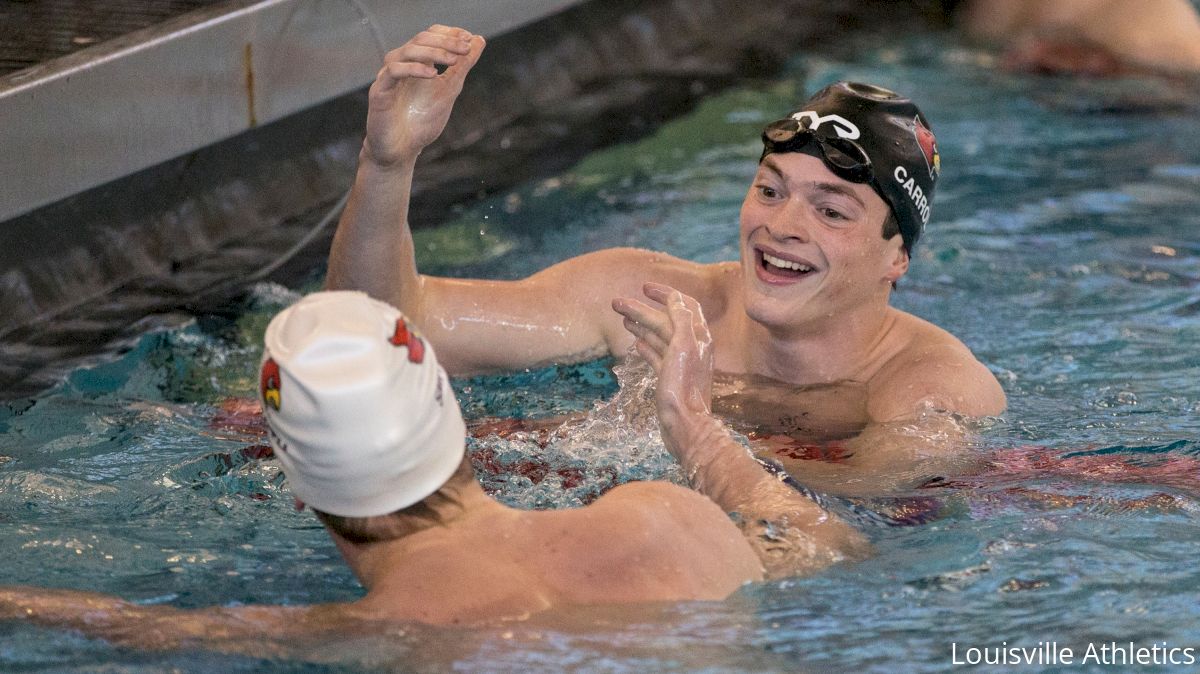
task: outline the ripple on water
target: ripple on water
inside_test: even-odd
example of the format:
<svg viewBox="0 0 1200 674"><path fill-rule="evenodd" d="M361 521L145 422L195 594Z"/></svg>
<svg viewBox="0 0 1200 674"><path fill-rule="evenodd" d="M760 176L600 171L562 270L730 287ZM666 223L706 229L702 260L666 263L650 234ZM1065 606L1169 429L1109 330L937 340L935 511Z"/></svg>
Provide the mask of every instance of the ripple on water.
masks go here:
<svg viewBox="0 0 1200 674"><path fill-rule="evenodd" d="M240 496L263 502L279 494L284 477L277 463L264 461L273 453L268 445L249 445L236 450L212 452L195 458L186 460L166 471L159 483L166 488L188 488L208 498L219 496Z"/></svg>
<svg viewBox="0 0 1200 674"><path fill-rule="evenodd" d="M119 495L120 491L117 487L70 476L49 474L24 470L8 470L0 475L0 502L7 503L9 508L16 509L26 505L39 509L60 507L69 508L88 507L108 502Z"/></svg>

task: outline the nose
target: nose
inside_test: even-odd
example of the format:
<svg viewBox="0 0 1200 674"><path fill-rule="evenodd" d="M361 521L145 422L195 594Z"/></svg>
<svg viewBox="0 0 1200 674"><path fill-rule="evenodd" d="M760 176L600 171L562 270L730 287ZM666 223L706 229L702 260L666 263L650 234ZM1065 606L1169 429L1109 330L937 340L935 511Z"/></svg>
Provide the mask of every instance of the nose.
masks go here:
<svg viewBox="0 0 1200 674"><path fill-rule="evenodd" d="M780 204L770 210L765 222L765 228L772 238L781 242L789 241L806 242L810 239L810 228L812 224L809 218L808 209L796 199L789 199L786 203Z"/></svg>

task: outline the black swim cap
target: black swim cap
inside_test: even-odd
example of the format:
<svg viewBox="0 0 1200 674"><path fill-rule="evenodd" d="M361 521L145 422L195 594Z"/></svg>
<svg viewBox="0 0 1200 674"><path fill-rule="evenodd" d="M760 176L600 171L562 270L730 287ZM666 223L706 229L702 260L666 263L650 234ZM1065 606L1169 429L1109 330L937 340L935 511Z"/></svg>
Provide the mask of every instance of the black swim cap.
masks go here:
<svg viewBox="0 0 1200 674"><path fill-rule="evenodd" d="M763 136L764 150L759 162L773 152L797 151L820 158L836 174L850 181L869 183L890 206L898 222L905 249L910 253L929 220L934 189L940 170L940 159L935 138L925 117L911 100L884 88L862 83L837 82L819 91L785 119L769 125Z"/></svg>

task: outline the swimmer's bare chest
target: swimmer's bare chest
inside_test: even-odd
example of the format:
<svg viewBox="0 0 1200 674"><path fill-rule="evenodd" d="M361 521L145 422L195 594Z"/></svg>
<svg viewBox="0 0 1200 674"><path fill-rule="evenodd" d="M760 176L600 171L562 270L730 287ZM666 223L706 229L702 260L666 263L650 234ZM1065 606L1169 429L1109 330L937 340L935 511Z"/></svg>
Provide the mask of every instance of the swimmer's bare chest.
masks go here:
<svg viewBox="0 0 1200 674"><path fill-rule="evenodd" d="M819 443L845 439L859 434L870 421L867 410L867 386L860 382L842 382L817 385L799 386L753 375L716 373L713 384L713 411L742 433L766 435L784 434L802 442Z"/></svg>

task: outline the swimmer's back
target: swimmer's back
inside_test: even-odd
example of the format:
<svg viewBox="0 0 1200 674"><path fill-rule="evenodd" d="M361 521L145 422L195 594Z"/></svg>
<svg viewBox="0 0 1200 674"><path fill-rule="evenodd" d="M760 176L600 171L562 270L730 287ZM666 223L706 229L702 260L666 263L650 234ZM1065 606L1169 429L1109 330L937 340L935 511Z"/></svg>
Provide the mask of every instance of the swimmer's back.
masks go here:
<svg viewBox="0 0 1200 674"><path fill-rule="evenodd" d="M547 511L513 511L501 518L490 517L464 521L457 536L438 526L408 537L403 552L392 560L392 572L358 607L374 615L439 624L463 624L518 618L552 608L576 605L725 599L745 583L763 578L761 563L736 526L716 504L699 493L665 482L638 482L619 486L587 507Z"/></svg>
<svg viewBox="0 0 1200 674"><path fill-rule="evenodd" d="M762 565L736 525L712 500L692 490L662 481L628 483L615 488L586 508L561 512L570 531L561 531L562 548L548 547L546 579L572 603L597 603L697 599L722 599L747 582L763 579Z"/></svg>

